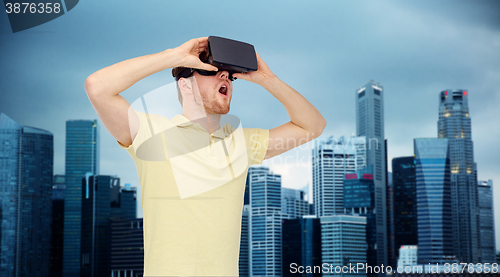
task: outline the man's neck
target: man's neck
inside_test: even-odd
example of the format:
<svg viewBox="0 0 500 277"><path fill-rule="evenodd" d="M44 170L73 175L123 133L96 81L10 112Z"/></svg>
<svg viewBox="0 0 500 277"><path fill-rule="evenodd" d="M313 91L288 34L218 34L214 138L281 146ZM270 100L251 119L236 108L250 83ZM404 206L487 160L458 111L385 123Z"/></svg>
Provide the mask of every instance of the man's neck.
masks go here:
<svg viewBox="0 0 500 277"><path fill-rule="evenodd" d="M205 130L211 134L220 128L220 124L221 116L220 114L195 113L191 113L187 111L183 111L182 115L191 121L191 122L200 124Z"/></svg>

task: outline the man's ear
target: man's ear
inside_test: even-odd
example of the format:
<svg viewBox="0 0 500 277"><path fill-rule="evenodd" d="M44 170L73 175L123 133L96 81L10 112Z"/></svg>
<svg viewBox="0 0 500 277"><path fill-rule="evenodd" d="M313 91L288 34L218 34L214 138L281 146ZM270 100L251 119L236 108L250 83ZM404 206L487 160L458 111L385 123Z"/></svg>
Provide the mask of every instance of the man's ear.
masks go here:
<svg viewBox="0 0 500 277"><path fill-rule="evenodd" d="M192 87L193 84L189 78L180 78L178 82L179 88L180 88L182 92L190 93L191 94L193 92Z"/></svg>

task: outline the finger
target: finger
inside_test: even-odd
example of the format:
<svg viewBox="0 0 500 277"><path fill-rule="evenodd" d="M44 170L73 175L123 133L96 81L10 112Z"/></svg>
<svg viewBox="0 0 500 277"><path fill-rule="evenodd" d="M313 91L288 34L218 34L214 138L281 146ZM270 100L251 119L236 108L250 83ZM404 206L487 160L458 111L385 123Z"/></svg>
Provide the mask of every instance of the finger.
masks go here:
<svg viewBox="0 0 500 277"><path fill-rule="evenodd" d="M200 62L200 64L195 68L211 71L218 71L218 68L212 65Z"/></svg>
<svg viewBox="0 0 500 277"><path fill-rule="evenodd" d="M247 74L243 73L233 73L233 75L232 73L233 77L235 77L239 79L247 80L247 81L249 80L249 76Z"/></svg>
<svg viewBox="0 0 500 277"><path fill-rule="evenodd" d="M201 43L204 42L208 42L208 37L199 37L201 38L197 38L196 40Z"/></svg>

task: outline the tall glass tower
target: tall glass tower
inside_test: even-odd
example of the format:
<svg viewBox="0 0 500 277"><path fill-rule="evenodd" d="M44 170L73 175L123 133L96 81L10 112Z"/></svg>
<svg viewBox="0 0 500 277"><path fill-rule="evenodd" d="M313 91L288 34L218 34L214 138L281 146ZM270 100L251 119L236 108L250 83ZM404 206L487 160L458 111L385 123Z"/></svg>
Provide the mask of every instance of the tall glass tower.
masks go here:
<svg viewBox="0 0 500 277"><path fill-rule="evenodd" d="M297 190L288 188L282 188L282 219L289 219L300 218L305 215L309 215L309 205L308 201L304 199L305 192L301 190Z"/></svg>
<svg viewBox="0 0 500 277"><path fill-rule="evenodd" d="M250 167L248 173L251 208L249 225L250 239L250 276L282 276L281 227L281 175L271 173L268 167L261 166L259 167Z"/></svg>
<svg viewBox="0 0 500 277"><path fill-rule="evenodd" d="M374 165L375 199L376 223L377 235L377 263L380 264L388 265L388 250L389 246L388 241L386 201L386 173L385 150L384 117L384 92L383 85L371 80L359 87L355 90L356 112L356 124L357 136L366 136L366 166Z"/></svg>
<svg viewBox="0 0 500 277"><path fill-rule="evenodd" d="M493 197L493 183L492 179L487 181L478 181L478 195L481 200L478 206L480 218L479 222L480 240L481 263L496 263L496 251L495 228L494 215L493 208L494 210Z"/></svg>
<svg viewBox="0 0 500 277"><path fill-rule="evenodd" d="M403 245L417 245L418 243L416 193L416 177L415 169L416 167L414 155L407 157L400 157L392 159L393 181L393 188L394 192L393 196L394 210L393 217L394 215L395 241L395 248L398 249Z"/></svg>
<svg viewBox="0 0 500 277"><path fill-rule="evenodd" d="M471 137L471 120L469 115L468 100L468 92L464 90L445 90L440 93L440 98L438 128L438 138L447 138L449 141L449 154L451 169L451 184L453 228L453 239L454 253L461 262L475 263L479 262L478 210L477 207L477 182L476 169L473 157L473 145Z"/></svg>
<svg viewBox="0 0 500 277"><path fill-rule="evenodd" d="M360 263L365 265L367 261L366 250L366 218L363 216L339 215L325 216L320 218L321 230L321 240L322 264L333 265L333 270L324 271L323 276L353 276L366 277L366 271L361 269L357 272L335 272L335 267L340 266L352 266Z"/></svg>
<svg viewBox="0 0 500 277"><path fill-rule="evenodd" d="M66 122L66 142L65 171L66 191L65 189L64 246L63 269L63 276L68 277L80 277L81 256L80 249L81 245L80 241L81 237L81 211L82 201L81 197L82 189L82 180L88 172L94 175L99 175L99 129L97 120L70 120Z"/></svg>
<svg viewBox="0 0 500 277"><path fill-rule="evenodd" d="M367 248L366 249L367 264L373 267L378 266L377 261L376 239L377 241L376 223L374 209L374 192L373 171L373 167L372 165L356 171L354 173L345 175L344 184L344 206L348 214L362 216L366 218L366 235L365 239ZM373 276L377 274L368 274L368 276Z"/></svg>
<svg viewBox="0 0 500 277"><path fill-rule="evenodd" d="M345 174L354 173L356 170L364 167L366 163L365 156L366 151L365 144L366 142L365 137L335 137L331 136L326 139L319 139L315 141L315 147L312 151L313 191L313 201L315 213L319 217L341 214L345 214L344 205L344 196L343 192L344 184L343 180Z"/></svg>
<svg viewBox="0 0 500 277"><path fill-rule="evenodd" d="M48 276L50 268L50 251L52 204L53 145L53 135L48 131L32 127L22 126L1 112L0 117L0 244L1 251L0 258L0 276Z"/></svg>
<svg viewBox="0 0 500 277"><path fill-rule="evenodd" d="M414 139L414 149L416 165L416 187L417 195L416 199L418 228L418 260L420 264L434 263L441 262L444 256L448 256L452 255L452 238L450 234L452 230L451 212L452 212L450 192L450 165L447 139L429 138L422 138L418 139Z"/></svg>
<svg viewBox="0 0 500 277"><path fill-rule="evenodd" d="M110 247L110 220L111 212L110 197L112 177L107 175L93 175L82 180L82 210L81 219L82 223L81 242L81 255L82 257L81 276L110 276Z"/></svg>

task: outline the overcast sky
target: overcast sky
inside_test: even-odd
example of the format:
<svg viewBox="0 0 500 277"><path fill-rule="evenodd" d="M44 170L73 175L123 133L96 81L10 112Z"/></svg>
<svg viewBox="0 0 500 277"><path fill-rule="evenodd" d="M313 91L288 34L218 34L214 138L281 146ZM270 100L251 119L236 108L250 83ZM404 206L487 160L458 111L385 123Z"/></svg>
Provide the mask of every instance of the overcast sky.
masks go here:
<svg viewBox="0 0 500 277"><path fill-rule="evenodd" d="M480 180L492 179L496 188L500 183L499 137L500 99L500 1L254 1L241 3L233 1L190 1L186 4L179 1L82 1L67 14L40 26L13 35L6 13L0 12L0 111L21 124L45 129L53 133L55 143L54 174L64 174L65 121L69 119L97 119L96 114L86 96L83 85L87 76L100 69L123 60L176 47L192 38L213 35L244 41L253 44L263 59L279 77L306 97L323 115L329 124L322 135L347 136L355 134L355 89L371 79L384 85L385 136L388 140L389 161L396 157L413 155L413 138L437 137L438 93L446 89L468 89L474 154ZM230 113L239 116L244 127L272 128L289 121L286 111L279 102L261 87L239 80L234 83L234 94ZM265 162L276 173L283 174L283 187L300 188L311 183L310 144ZM123 182L138 186L139 182L133 161L101 124L101 174L118 175ZM168 69L143 80L121 94L130 102L155 89L174 82ZM496 203L497 247L500 246L500 203ZM495 198L500 199L500 189L495 190ZM176 96L171 95L175 106Z"/></svg>

